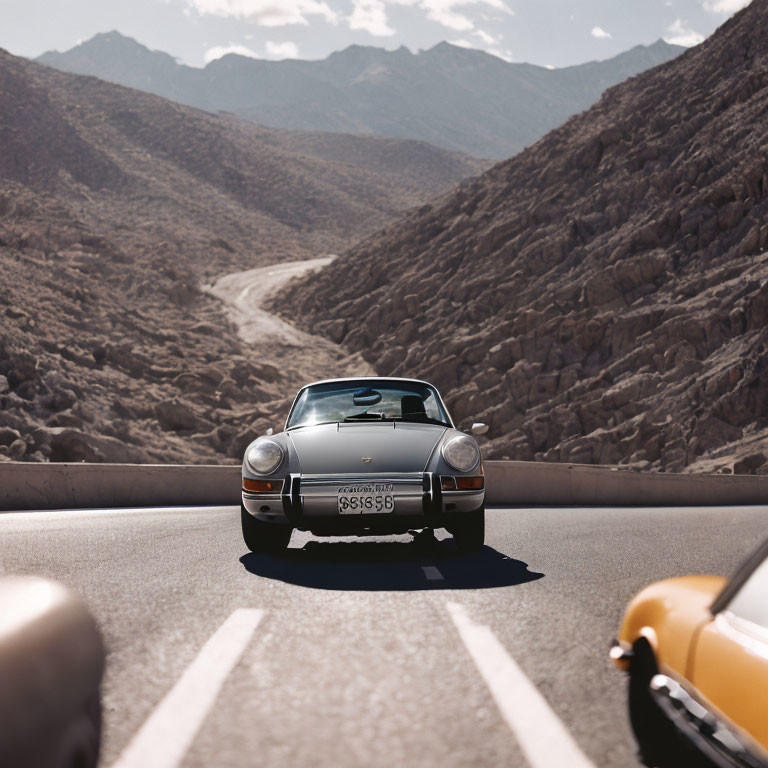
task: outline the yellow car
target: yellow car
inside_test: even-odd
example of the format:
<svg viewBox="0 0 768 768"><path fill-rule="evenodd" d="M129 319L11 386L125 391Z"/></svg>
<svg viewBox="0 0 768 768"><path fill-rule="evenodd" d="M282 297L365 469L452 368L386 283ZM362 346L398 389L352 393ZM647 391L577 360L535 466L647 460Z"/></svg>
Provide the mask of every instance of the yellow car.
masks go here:
<svg viewBox="0 0 768 768"><path fill-rule="evenodd" d="M616 667L629 673L629 715L645 764L661 766L718 766L764 768L768 765L768 541L741 567L731 580L713 576L692 576L659 581L640 592L630 603L610 655Z"/></svg>

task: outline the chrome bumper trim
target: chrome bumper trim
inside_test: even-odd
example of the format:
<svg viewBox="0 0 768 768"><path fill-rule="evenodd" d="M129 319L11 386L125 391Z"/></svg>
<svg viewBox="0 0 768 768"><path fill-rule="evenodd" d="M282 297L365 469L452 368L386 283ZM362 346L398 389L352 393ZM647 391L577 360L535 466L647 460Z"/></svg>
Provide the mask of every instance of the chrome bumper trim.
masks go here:
<svg viewBox="0 0 768 768"><path fill-rule="evenodd" d="M700 703L677 681L663 674L656 674L650 682L651 694L660 708L684 736L690 737L695 746L700 750L718 766L745 768L766 768L767 763L755 755L745 743L743 738L724 722Z"/></svg>
<svg viewBox="0 0 768 768"><path fill-rule="evenodd" d="M424 480L424 473L359 473L361 474L338 475L334 474L324 475L301 475L301 481L302 487L354 484L389 483L400 485L412 485L422 487Z"/></svg>

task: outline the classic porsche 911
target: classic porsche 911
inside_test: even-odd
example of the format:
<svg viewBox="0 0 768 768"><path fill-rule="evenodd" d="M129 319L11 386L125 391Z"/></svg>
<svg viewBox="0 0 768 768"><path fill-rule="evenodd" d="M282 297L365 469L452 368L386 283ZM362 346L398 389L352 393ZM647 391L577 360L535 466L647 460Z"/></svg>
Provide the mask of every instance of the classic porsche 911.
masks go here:
<svg viewBox="0 0 768 768"><path fill-rule="evenodd" d="M485 485L481 454L475 438L456 429L438 391L426 382L408 379L373 377L319 381L301 389L294 400L283 432L259 437L246 448L242 468L242 531L246 546L253 552L274 551L286 547L294 528L320 535L358 535L399 534L414 530L445 528L454 536L457 547L465 552L483 547L485 523L484 491ZM471 431L481 435L488 427L475 423Z"/></svg>
<svg viewBox="0 0 768 768"><path fill-rule="evenodd" d="M615 665L629 673L629 716L646 765L674 767L701 766L724 768L768 768L768 541L737 572L731 580L713 576L692 576L661 581L642 590L629 604L618 636L609 654Z"/></svg>

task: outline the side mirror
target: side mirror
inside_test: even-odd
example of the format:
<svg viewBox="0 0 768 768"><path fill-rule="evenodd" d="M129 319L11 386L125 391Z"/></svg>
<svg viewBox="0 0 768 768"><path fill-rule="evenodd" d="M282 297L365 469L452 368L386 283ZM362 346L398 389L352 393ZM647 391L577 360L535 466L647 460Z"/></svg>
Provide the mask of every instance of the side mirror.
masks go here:
<svg viewBox="0 0 768 768"><path fill-rule="evenodd" d="M473 435L483 435L487 433L490 427L486 424L481 422L476 422L471 425L470 432Z"/></svg>
<svg viewBox="0 0 768 768"><path fill-rule="evenodd" d="M272 427L270 427L266 430L265 434L268 436L269 436L273 435L274 431Z"/></svg>

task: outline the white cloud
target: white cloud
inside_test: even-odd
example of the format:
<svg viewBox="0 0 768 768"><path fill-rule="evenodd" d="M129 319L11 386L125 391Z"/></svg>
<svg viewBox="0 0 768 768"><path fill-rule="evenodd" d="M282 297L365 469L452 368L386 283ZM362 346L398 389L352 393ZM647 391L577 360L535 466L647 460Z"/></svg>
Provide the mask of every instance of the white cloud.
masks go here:
<svg viewBox="0 0 768 768"><path fill-rule="evenodd" d="M511 51L506 49L493 48L489 48L485 50L488 53L507 62L512 62L513 60Z"/></svg>
<svg viewBox="0 0 768 768"><path fill-rule="evenodd" d="M728 14L732 14L740 10L750 4L751 0L704 0L703 5L704 9L712 13Z"/></svg>
<svg viewBox="0 0 768 768"><path fill-rule="evenodd" d="M505 49L501 49L497 47L491 47L483 49L478 49L478 47L470 41L463 38L448 41L449 43L458 47L475 50L483 50L487 53L508 62L513 61L511 51Z"/></svg>
<svg viewBox="0 0 768 768"><path fill-rule="evenodd" d="M354 8L349 20L349 27L354 30L363 30L374 36L381 37L394 35L396 30L389 26L385 5L382 0L354 0Z"/></svg>
<svg viewBox="0 0 768 768"><path fill-rule="evenodd" d="M228 54L236 54L252 58L258 58L258 54L245 46L233 43L223 46L215 46L207 50L204 55L204 62L207 64Z"/></svg>
<svg viewBox="0 0 768 768"><path fill-rule="evenodd" d="M488 45L492 45L497 41L492 35L481 29L477 29L472 33L481 40L484 44Z"/></svg>
<svg viewBox="0 0 768 768"><path fill-rule="evenodd" d="M385 0L390 3L405 6L412 6L423 10L428 19L455 31L462 32L472 32L475 28L475 23L464 13L459 10L471 6L482 6L511 15L515 14L508 6L505 0Z"/></svg>
<svg viewBox="0 0 768 768"><path fill-rule="evenodd" d="M242 19L261 26L274 27L296 24L308 25L307 16L321 16L326 22L335 23L338 16L324 0L186 0L200 15L209 15Z"/></svg>
<svg viewBox="0 0 768 768"><path fill-rule="evenodd" d="M284 59L296 59L299 55L299 49L296 43L291 41L276 42L274 41L266 41L266 47L267 53L272 57Z"/></svg>
<svg viewBox="0 0 768 768"><path fill-rule="evenodd" d="M608 32L599 26L594 26L591 31L592 36L598 39L612 39L612 35Z"/></svg>
<svg viewBox="0 0 768 768"><path fill-rule="evenodd" d="M687 21L680 19L676 19L667 29L668 34L663 39L670 44L688 47L694 46L700 44L704 39L703 35L690 28Z"/></svg>
<svg viewBox="0 0 768 768"><path fill-rule="evenodd" d="M456 9L465 8L472 5L485 5L497 10L512 13L503 0L419 0L419 6L426 11L427 18L453 30L460 31L472 31L475 26L470 18Z"/></svg>

